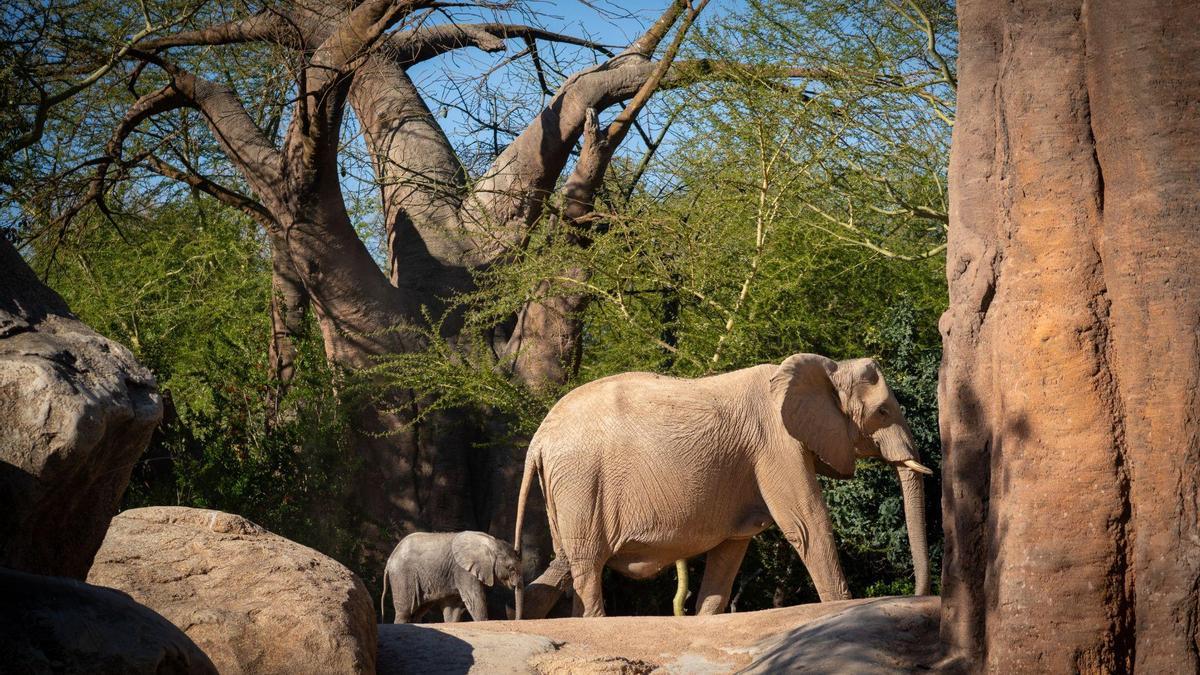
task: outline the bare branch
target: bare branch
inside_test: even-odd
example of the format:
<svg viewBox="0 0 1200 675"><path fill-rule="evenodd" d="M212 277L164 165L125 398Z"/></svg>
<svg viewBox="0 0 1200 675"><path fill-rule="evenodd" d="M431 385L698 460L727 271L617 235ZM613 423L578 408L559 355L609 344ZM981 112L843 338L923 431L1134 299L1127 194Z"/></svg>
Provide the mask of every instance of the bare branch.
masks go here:
<svg viewBox="0 0 1200 675"><path fill-rule="evenodd" d="M312 57L312 64L318 68L320 75L314 78L314 88L323 88L339 75L353 70L376 44L387 30L414 10L435 4L429 0L367 0L353 9L331 35L317 48Z"/></svg>
<svg viewBox="0 0 1200 675"><path fill-rule="evenodd" d="M188 101L178 91L169 85L142 97L132 105L115 128L106 146L104 155L90 162L97 167L96 172L89 182L87 190L84 195L55 218L55 226L65 229L78 214L88 205L95 202L107 216L107 208L102 201L107 188L108 174L113 164L119 161L123 145L126 139L141 122L153 115L187 106Z"/></svg>
<svg viewBox="0 0 1200 675"><path fill-rule="evenodd" d="M259 195L272 195L283 175L281 154L255 124L236 95L229 87L197 76L158 56L143 53L138 56L165 70L172 78L167 88L182 96L187 106L198 110L204 117L209 128L227 156L235 165Z"/></svg>
<svg viewBox="0 0 1200 675"><path fill-rule="evenodd" d="M674 25L679 16L688 5L688 0L671 0L671 3L650 28L641 36L633 42L622 52L622 56L633 55L639 55L646 59L651 58L662 40Z"/></svg>
<svg viewBox="0 0 1200 675"><path fill-rule="evenodd" d="M586 47L609 55L613 54L607 46L588 40L523 25L496 23L464 24L449 23L421 27L391 34L384 43L383 52L403 65L412 65L458 49L473 47L488 52L504 51L507 40L520 39L530 43L539 40Z"/></svg>
<svg viewBox="0 0 1200 675"><path fill-rule="evenodd" d="M940 254L946 250L947 244L943 243L916 254L901 254L869 241L863 231L851 221L846 221L838 218L817 206L806 201L803 205L829 222L838 226L854 236L848 235L838 231L817 225L818 229L844 242L863 247L887 258L905 261L917 261L927 259Z"/></svg>
<svg viewBox="0 0 1200 675"><path fill-rule="evenodd" d="M292 24L284 15L276 11L263 11L249 17L190 31L185 31L144 41L140 46L147 50L156 50L184 46L213 46L253 42L269 42L287 44L295 42L295 32L288 29Z"/></svg>
<svg viewBox="0 0 1200 675"><path fill-rule="evenodd" d="M655 68L624 109L609 126L608 133L612 143L619 144L627 133L630 125L657 89L671 67L686 34L695 18L707 5L709 0L701 0L694 7L690 7L679 28L674 39Z"/></svg>
<svg viewBox="0 0 1200 675"><path fill-rule="evenodd" d="M675 36L662 57L623 110L603 132L599 130L595 110L589 109L585 124L584 143L581 154L571 175L565 183L563 191L566 202L564 213L569 223L579 225L593 211L596 193L603 181L607 168L616 149L622 142L639 114L656 90L671 67L688 30L696 17L707 4L709 0L701 0L685 14ZM588 126L594 127L589 134Z"/></svg>
<svg viewBox="0 0 1200 675"><path fill-rule="evenodd" d="M278 229L278 223L268 210L255 200L250 197L220 185L198 173L190 166L185 171L174 166L151 154L144 162L150 169L163 176L182 183L208 194L224 204L240 210L253 218L267 230Z"/></svg>
<svg viewBox="0 0 1200 675"><path fill-rule="evenodd" d="M946 59L937 48L936 41L936 33L927 12L922 9L918 3L913 0L904 0L904 4L907 8L912 10L915 16L909 14L907 10L892 0L888 0L888 4L915 27L925 31L925 48L937 64L945 84L956 90L957 86L957 78L953 73Z"/></svg>

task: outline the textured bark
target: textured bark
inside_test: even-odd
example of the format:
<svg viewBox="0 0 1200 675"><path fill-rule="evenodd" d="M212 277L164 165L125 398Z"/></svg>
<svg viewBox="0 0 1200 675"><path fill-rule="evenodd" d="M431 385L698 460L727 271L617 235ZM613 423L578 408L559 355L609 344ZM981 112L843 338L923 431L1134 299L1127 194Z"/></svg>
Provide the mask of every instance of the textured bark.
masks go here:
<svg viewBox="0 0 1200 675"><path fill-rule="evenodd" d="M271 320L272 332L268 355L270 376L278 383L280 397L295 376L296 340L303 336L305 321L309 304L308 294L288 255L285 241L280 237L271 242L272 274Z"/></svg>
<svg viewBox="0 0 1200 675"><path fill-rule="evenodd" d="M945 457L943 502L946 543L943 584L942 638L962 666L999 672L1176 672L1200 670L1200 472L1200 331L1200 196L1194 183L1200 172L1200 5L1188 1L960 3L959 105L950 170L951 222L947 265L951 306L941 322L945 348L939 395Z"/></svg>

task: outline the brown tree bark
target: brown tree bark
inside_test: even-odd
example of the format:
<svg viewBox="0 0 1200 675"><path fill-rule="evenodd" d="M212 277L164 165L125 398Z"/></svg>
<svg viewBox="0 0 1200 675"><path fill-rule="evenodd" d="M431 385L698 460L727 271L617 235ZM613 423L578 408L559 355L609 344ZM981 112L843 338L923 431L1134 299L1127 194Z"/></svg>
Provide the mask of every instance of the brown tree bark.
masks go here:
<svg viewBox="0 0 1200 675"><path fill-rule="evenodd" d="M997 3L967 0L960 4L959 104L950 169L951 220L947 265L951 304L941 324L945 347L939 394L945 462L942 638L960 667L998 672L1200 672L1200 320L1200 193L1195 185L1200 169L1200 4L1166 0Z"/></svg>

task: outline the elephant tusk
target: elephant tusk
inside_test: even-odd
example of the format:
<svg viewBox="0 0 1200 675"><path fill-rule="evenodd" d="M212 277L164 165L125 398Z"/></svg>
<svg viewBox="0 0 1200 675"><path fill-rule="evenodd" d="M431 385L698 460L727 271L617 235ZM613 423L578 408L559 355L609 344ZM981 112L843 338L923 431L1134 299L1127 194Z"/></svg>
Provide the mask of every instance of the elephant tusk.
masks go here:
<svg viewBox="0 0 1200 675"><path fill-rule="evenodd" d="M907 459L902 462L903 466L917 472L929 475L933 474L932 470L913 459Z"/></svg>

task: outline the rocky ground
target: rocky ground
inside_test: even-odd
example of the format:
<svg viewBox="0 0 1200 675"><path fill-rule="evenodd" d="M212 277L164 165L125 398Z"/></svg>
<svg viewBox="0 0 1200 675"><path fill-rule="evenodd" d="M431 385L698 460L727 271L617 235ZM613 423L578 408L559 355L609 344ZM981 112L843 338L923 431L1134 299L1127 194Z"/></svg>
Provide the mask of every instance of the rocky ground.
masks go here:
<svg viewBox="0 0 1200 675"><path fill-rule="evenodd" d="M452 624L380 625L378 671L382 675L405 673L538 673L543 675L602 673L715 673L832 672L877 673L914 672L936 667L939 600L935 596L867 599L805 605L764 611L701 617L610 617L594 619L561 619Z"/></svg>

